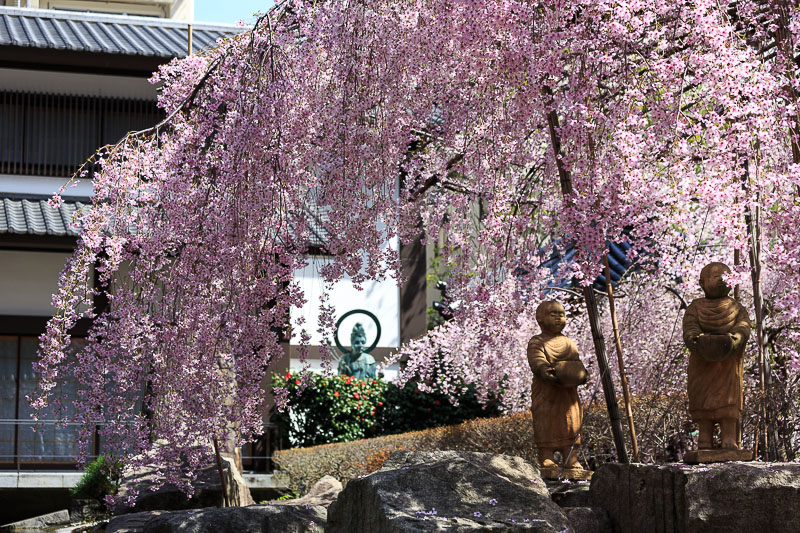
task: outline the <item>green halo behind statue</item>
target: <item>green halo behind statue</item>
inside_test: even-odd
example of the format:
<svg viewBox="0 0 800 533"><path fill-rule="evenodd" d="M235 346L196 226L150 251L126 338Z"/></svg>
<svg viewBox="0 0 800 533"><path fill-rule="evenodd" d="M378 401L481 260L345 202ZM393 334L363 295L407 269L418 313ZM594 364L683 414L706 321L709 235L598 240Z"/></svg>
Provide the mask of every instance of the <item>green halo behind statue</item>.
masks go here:
<svg viewBox="0 0 800 533"><path fill-rule="evenodd" d="M334 339L337 347L342 353L338 365L338 374L349 376L359 379L373 379L377 376L375 359L370 354L377 345L381 334L381 327L378 318L372 313L366 310L356 309L348 312L341 316L336 324L336 331ZM356 323L351 331L350 340L350 350L345 349L339 340L339 329L344 319L354 314L363 314L369 316L377 326L377 335L371 346L366 347L367 342L365 329L360 322Z"/></svg>

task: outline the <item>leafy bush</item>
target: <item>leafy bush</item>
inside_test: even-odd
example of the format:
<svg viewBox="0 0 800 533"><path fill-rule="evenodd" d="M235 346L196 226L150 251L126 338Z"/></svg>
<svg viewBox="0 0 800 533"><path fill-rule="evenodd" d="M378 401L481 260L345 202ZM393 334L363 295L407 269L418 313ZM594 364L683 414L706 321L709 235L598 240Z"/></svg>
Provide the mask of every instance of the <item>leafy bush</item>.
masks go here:
<svg viewBox="0 0 800 533"><path fill-rule="evenodd" d="M114 495L118 491L121 478L121 464L105 456L101 455L94 460L87 464L83 475L75 486L70 491L73 497L78 498L93 499L103 502L106 495Z"/></svg>
<svg viewBox="0 0 800 533"><path fill-rule="evenodd" d="M370 431L370 436L381 436L442 426L458 424L470 419L500 416L498 401L490 397L487 406L481 405L472 386L468 387L464 393L457 397L457 405L453 405L445 394L437 392L424 392L419 390L417 383L409 382L402 388L392 383L387 383L384 404L377 412L376 424Z"/></svg>
<svg viewBox="0 0 800 533"><path fill-rule="evenodd" d="M273 386L287 388L289 412L276 414L274 420L288 438L291 445L301 447L354 440L459 423L477 417L495 416L499 414L497 403L492 398L485 408L479 403L473 389L469 389L458 398L458 405L453 405L443 393L419 391L416 383L408 383L403 388L381 379L361 380L344 376L327 377L319 374L296 374L288 373L284 376L273 376Z"/></svg>
<svg viewBox="0 0 800 533"><path fill-rule="evenodd" d="M284 376L273 376L273 386L286 388L289 393L288 412L274 414L274 421L278 423L282 433L288 436L291 444L300 447L317 445L327 443L349 441L364 438L376 423L376 409L382 407L387 383L381 380L360 380L339 375L328 377L314 373L304 375L288 373ZM307 383L305 390L300 389Z"/></svg>

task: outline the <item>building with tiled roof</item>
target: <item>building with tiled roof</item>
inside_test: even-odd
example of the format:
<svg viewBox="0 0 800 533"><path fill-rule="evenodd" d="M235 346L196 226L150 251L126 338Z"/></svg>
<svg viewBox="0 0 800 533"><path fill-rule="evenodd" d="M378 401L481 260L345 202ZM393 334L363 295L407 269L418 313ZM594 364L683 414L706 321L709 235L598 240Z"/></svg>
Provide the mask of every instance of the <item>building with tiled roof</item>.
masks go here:
<svg viewBox="0 0 800 533"><path fill-rule="evenodd" d="M51 300L60 272L72 252L80 231L73 221L74 212L91 207L92 181L86 178L64 192L62 205L53 208L47 201L98 147L119 140L126 132L150 126L163 116L156 104L157 89L147 81L159 65L188 53L206 50L247 28L235 25L193 23L193 0L127 0L114 2L81 0L24 0L20 2L0 1L0 16L0 485L3 489L0 524L24 517L33 503L58 505L67 496L66 487L80 476L74 469L76 427L46 423L36 434L31 430L30 408L26 398L37 384L32 365L37 356L38 339L53 311ZM28 487L30 469L39 471L34 484L49 483L49 497L20 497L11 489ZM89 324L83 322L72 332L75 344L81 343ZM57 475L43 475L42 470L64 469ZM95 442L95 453L101 452L102 443ZM87 12L96 7L106 12Z"/></svg>
<svg viewBox="0 0 800 533"><path fill-rule="evenodd" d="M113 2L84 0L26 0L11 3L29 7L0 6L0 479L0 486L23 487L25 469L73 469L75 427L58 427L51 422L35 435L30 429L30 408L25 398L37 385L32 365L37 356L38 339L53 311L51 296L57 288L58 275L73 251L80 230L73 222L73 213L91 207L92 179L82 179L62 194L63 204L54 207L47 201L98 147L118 141L126 132L150 127L164 116L156 105L156 88L147 81L158 67L170 59L204 51L247 28L237 25L192 23L191 0L122 0ZM380 320L382 333L373 354L379 362L403 342L426 331L426 250L419 242L401 249L408 284L400 288L395 280L370 283L360 291L348 280L337 283L329 297L339 317L354 309L366 309ZM319 311L317 302L325 288L318 270L330 259L325 256L326 211L310 207L312 218L309 266L295 274L310 303L292 311L292 322L304 320L313 337L308 361L317 368L325 341L315 331ZM297 346L287 339L284 363L286 370L300 367ZM90 324L84 320L72 331L74 343L81 344ZM342 337L347 339L356 317L342 325ZM373 324L366 324L369 345L374 342ZM17 472L16 482L3 479L4 472ZM269 444L249 454L261 454L261 465ZM19 517L0 514L0 524ZM95 442L95 453L102 452L102 443ZM8 512L22 510L6 505Z"/></svg>

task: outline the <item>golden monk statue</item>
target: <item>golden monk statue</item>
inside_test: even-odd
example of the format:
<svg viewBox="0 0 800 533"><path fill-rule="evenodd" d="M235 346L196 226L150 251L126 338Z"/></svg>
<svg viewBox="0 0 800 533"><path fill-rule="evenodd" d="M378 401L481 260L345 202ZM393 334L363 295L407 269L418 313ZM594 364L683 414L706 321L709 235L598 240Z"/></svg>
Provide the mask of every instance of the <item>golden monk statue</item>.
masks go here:
<svg viewBox="0 0 800 533"><path fill-rule="evenodd" d="M747 312L739 302L728 296L730 289L722 277L731 271L724 263L714 262L705 266L700 273L700 285L706 297L694 300L686 310L683 320L683 338L690 352L688 371L688 391L690 416L699 426L698 452L687 454L687 462L740 459L736 453L702 453L713 448L712 438L715 424L720 424L721 446L722 450L738 451L740 447L740 430L742 403L742 382L744 349L751 330L751 323Z"/></svg>
<svg viewBox="0 0 800 533"><path fill-rule="evenodd" d="M556 451L560 452L565 469L583 470L577 458L580 450L580 429L582 418L582 408L578 400L577 387L588 381L588 373L580 360L576 344L569 338L561 334L566 322L564 306L555 301L545 301L536 308L536 319L542 331L528 342L527 353L529 364L534 376L532 382L532 414L535 438L541 469L557 468L554 455Z"/></svg>

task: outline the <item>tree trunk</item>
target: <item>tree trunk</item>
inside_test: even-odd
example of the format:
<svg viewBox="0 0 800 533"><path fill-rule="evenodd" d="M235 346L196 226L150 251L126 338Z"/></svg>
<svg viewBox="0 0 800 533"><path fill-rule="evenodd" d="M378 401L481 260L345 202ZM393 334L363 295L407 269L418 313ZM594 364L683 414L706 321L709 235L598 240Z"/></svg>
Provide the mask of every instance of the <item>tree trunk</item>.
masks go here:
<svg viewBox="0 0 800 533"><path fill-rule="evenodd" d="M614 385L610 373L598 309L592 286L588 285L583 288L583 292L586 305L598 364L613 436L618 459L622 463L629 463ZM570 173L563 165L561 158L561 143L558 131L558 117L555 109L551 109L546 115L553 149L559 176L561 192L566 202L571 204L572 182ZM548 95L553 96L549 87L544 87L543 92Z"/></svg>

